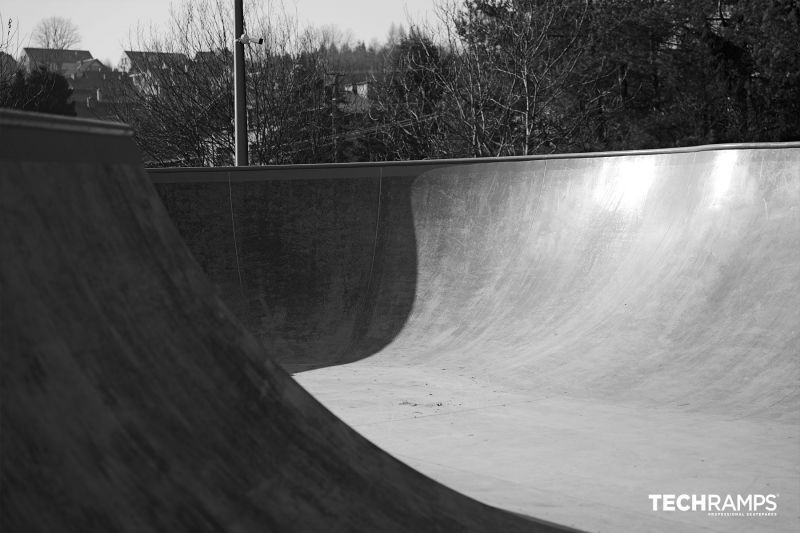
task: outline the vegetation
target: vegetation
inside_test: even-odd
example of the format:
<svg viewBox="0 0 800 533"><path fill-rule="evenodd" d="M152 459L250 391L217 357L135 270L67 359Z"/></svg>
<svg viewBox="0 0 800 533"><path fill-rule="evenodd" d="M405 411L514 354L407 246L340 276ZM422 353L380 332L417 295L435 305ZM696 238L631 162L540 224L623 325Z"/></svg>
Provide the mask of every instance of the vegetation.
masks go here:
<svg viewBox="0 0 800 533"><path fill-rule="evenodd" d="M356 43L334 28L305 29L275 6L252 2L245 7L247 34L266 38L263 46L248 46L246 51L250 158L253 164L270 164L518 155L542 153L652 148L727 142L800 140L800 3L796 0L442 0L433 22L405 29L394 25L384 44ZM142 35L130 47L158 58L115 88L116 115L133 126L138 142L154 165L231 164L233 151L231 45L234 39L227 1L202 0L177 7L165 33Z"/></svg>
<svg viewBox="0 0 800 533"><path fill-rule="evenodd" d="M71 100L73 92L64 76L54 72L50 72L45 69L37 69L27 73L21 70L12 54L18 50L17 26L13 20L0 17L4 24L0 38L0 108L4 107L36 112L75 116L75 104ZM41 27L51 27L42 24Z"/></svg>
<svg viewBox="0 0 800 533"><path fill-rule="evenodd" d="M35 112L75 116L75 103L70 100L73 92L67 81L62 75L42 69L38 69L28 74L18 71L8 80L0 80L0 107L4 107Z"/></svg>

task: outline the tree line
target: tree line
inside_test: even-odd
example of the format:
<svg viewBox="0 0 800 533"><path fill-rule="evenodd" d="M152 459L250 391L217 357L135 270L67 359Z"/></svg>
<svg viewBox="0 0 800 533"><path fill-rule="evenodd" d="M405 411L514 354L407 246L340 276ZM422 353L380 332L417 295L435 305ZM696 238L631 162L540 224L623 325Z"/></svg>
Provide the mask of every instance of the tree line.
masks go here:
<svg viewBox="0 0 800 533"><path fill-rule="evenodd" d="M246 53L250 159L253 164L274 164L496 156L669 147L713 143L800 140L800 1L784 0L445 0L426 23L393 28L385 43L352 43L335 28L308 29L284 12L254 2L246 3L248 35L266 38L263 46L248 46ZM133 48L151 53L155 60L132 79L113 88L118 119L130 123L151 165L231 164L233 150L232 25L226 0L200 0L175 7L166 31L140 35Z"/></svg>
<svg viewBox="0 0 800 533"><path fill-rule="evenodd" d="M469 0L440 7L440 32L431 35L415 29L395 52L383 84L385 112L395 126L389 145L399 149L397 157L487 156L668 147L709 143L799 140L800 130L800 2L793 0L566 0Z"/></svg>

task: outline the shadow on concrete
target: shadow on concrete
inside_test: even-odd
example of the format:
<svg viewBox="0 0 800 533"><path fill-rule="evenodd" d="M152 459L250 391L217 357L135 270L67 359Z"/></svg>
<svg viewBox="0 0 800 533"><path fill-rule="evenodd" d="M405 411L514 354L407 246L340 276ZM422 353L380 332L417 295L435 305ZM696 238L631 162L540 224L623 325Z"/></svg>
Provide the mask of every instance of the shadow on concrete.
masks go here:
<svg viewBox="0 0 800 533"><path fill-rule="evenodd" d="M219 290L220 297L267 349L267 353L290 373L357 361L376 353L394 339L406 322L414 301L417 270L417 252L410 196L415 176L382 177L381 167L369 165L230 169L186 169L150 172L157 190L173 220L192 253Z"/></svg>

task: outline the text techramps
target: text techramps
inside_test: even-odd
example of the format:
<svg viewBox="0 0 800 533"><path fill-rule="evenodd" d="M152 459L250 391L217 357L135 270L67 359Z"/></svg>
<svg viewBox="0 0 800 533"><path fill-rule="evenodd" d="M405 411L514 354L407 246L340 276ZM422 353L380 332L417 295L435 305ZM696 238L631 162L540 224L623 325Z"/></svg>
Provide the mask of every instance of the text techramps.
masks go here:
<svg viewBox="0 0 800 533"><path fill-rule="evenodd" d="M3 379L0 438L2 522L11 531L550 531L564 529L528 516L591 531L790 531L800 523L800 147L785 144L698 148L675 152L397 164L165 170L145 174L127 128L99 123L6 113L0 114L0 275ZM727 513L695 507L730 495L745 508L769 495L769 505ZM341 420L332 415L281 369L281 365Z"/></svg>

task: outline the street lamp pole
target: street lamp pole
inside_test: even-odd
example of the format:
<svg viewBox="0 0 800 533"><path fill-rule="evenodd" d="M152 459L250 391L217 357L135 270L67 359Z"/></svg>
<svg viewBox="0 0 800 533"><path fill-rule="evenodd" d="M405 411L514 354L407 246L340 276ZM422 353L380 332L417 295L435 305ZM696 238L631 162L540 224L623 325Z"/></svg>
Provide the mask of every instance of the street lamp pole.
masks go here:
<svg viewBox="0 0 800 533"><path fill-rule="evenodd" d="M234 24L235 28L234 57L234 86L235 108L234 122L235 126L235 166L248 166L247 110L246 105L246 87L244 51L244 43L239 40L244 33L243 10L243 0L234 0L235 8Z"/></svg>

